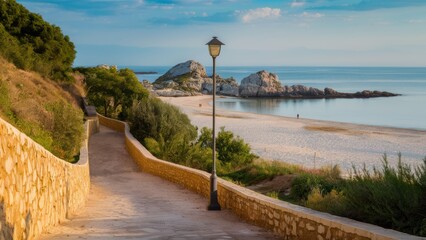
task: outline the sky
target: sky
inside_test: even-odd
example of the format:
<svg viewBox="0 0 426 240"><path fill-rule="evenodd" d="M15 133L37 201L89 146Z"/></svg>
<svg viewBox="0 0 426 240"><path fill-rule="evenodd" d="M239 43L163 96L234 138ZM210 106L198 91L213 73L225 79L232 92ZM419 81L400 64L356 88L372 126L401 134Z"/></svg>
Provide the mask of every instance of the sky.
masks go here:
<svg viewBox="0 0 426 240"><path fill-rule="evenodd" d="M215 35L225 44L217 61L217 65L228 66L426 66L426 0L275 0L271 1L251 0L16 0L31 11L41 14L45 20L60 27L64 34L68 35L75 44L77 52L74 66L91 66L101 64L124 66L171 66L184 61L192 59L211 66L211 59L206 44Z"/></svg>

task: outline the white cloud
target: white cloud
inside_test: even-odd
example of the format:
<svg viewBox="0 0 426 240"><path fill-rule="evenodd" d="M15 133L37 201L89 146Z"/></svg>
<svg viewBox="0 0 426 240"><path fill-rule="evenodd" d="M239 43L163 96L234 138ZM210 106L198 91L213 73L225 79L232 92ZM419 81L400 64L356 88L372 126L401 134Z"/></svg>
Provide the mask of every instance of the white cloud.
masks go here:
<svg viewBox="0 0 426 240"><path fill-rule="evenodd" d="M305 2L304 2L295 1L291 3L290 6L293 7L301 7L305 5Z"/></svg>
<svg viewBox="0 0 426 240"><path fill-rule="evenodd" d="M408 22L411 24L418 24L425 23L426 21L422 19L410 19Z"/></svg>
<svg viewBox="0 0 426 240"><path fill-rule="evenodd" d="M249 23L256 20L267 19L272 19L277 18L281 16L281 9L277 8L273 8L265 7L266 8L261 8L253 9L246 11L242 16L242 21L245 23Z"/></svg>
<svg viewBox="0 0 426 240"><path fill-rule="evenodd" d="M304 12L299 16L306 18L320 18L324 16L324 14L316 13L312 13Z"/></svg>
<svg viewBox="0 0 426 240"><path fill-rule="evenodd" d="M135 0L128 3L129 4L124 4L119 7L122 9L129 9L138 8L144 5L145 5L145 4L144 0ZM103 1L96 0L92 0L92 2L101 2ZM112 2L114 1L108 0L106 0Z"/></svg>
<svg viewBox="0 0 426 240"><path fill-rule="evenodd" d="M183 12L183 14L188 16L192 16L196 15L196 12L194 11L185 11L187 12Z"/></svg>

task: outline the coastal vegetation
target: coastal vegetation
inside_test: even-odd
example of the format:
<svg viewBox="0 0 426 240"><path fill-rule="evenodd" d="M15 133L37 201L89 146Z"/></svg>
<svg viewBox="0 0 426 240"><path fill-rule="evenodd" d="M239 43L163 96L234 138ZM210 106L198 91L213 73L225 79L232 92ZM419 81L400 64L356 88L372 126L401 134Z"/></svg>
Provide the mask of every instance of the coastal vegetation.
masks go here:
<svg viewBox="0 0 426 240"><path fill-rule="evenodd" d="M40 73L43 77L48 77L57 81L65 81L72 82L71 67L75 57L74 45L70 40L68 36L64 36L60 28L47 22L39 15L28 11L25 7L13 0L0 1L0 56L2 56L19 68L25 70L31 70Z"/></svg>
<svg viewBox="0 0 426 240"><path fill-rule="evenodd" d="M114 117L122 120L126 119L130 109L134 101L138 101L149 95L148 92L139 82L132 70L128 69L122 69L118 70L114 67L90 67L86 68L80 67L73 70L84 75L88 100L90 104L96 106L97 111L108 117Z"/></svg>
<svg viewBox="0 0 426 240"><path fill-rule="evenodd" d="M198 137L197 128L191 124L187 116L174 106L164 102L157 98L150 96L147 100L138 102L134 105L129 120L132 134L142 143L146 146L149 151L159 158L191 167L210 172L212 168L212 130L207 128L202 128ZM218 174L223 174L235 171L240 169L251 163L255 157L250 151L250 147L241 138L233 136L233 133L222 128L218 134L217 141L217 160Z"/></svg>
<svg viewBox="0 0 426 240"><path fill-rule="evenodd" d="M343 192L344 196L343 201L346 206L345 211L340 214L359 220L379 225L388 228L392 228L401 231L422 236L426 236L426 158L423 159L423 164L415 169L408 165L403 163L401 158L401 154L399 154L398 166L394 167L389 166L386 155L383 156L383 163L381 169L376 169L371 173L364 168L359 171L355 170L353 177L347 181Z"/></svg>
<svg viewBox="0 0 426 240"><path fill-rule="evenodd" d="M52 80L41 77L38 73L21 71L0 56L0 65L2 66L0 70L0 116L48 150L58 157L71 162L75 161L79 151L83 136L83 114L78 105L77 99L73 97L78 91L76 86L67 84L59 84Z"/></svg>
<svg viewBox="0 0 426 240"><path fill-rule="evenodd" d="M79 103L82 89L79 82L75 80L71 67L75 57L74 46L68 36L64 36L60 28L47 22L39 15L31 12L14 0L5 0L0 2L0 116L9 122L55 155L70 162L76 161L83 136L83 114L79 107Z"/></svg>

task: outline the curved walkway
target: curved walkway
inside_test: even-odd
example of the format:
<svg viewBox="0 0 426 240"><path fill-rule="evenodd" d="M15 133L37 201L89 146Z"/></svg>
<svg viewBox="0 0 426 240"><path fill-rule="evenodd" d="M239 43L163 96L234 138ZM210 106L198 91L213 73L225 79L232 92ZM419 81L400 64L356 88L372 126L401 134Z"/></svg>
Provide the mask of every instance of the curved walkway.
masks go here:
<svg viewBox="0 0 426 240"><path fill-rule="evenodd" d="M126 151L124 144L124 135L102 126L100 133L93 135L89 142L89 151L91 178L91 190L87 204L78 215L47 232L41 239L94 239L98 240L109 239L270 239L275 238L272 234L260 228L241 222L237 217L227 210L218 212L206 210L208 200L177 185L157 177L139 171L137 166Z"/></svg>

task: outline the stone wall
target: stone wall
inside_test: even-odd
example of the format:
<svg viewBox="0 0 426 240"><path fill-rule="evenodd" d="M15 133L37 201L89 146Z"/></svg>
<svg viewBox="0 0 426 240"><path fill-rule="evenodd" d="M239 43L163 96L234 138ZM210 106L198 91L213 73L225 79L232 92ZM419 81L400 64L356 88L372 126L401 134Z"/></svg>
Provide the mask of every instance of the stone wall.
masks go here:
<svg viewBox="0 0 426 240"><path fill-rule="evenodd" d="M99 123L107 127L119 132L124 132L125 130L125 126L123 122L114 120L109 118L103 117L102 115L98 114ZM112 120L114 121L111 121Z"/></svg>
<svg viewBox="0 0 426 240"><path fill-rule="evenodd" d="M224 208L230 209L242 219L256 225L273 231L285 239L315 239L319 240L328 239L355 239L359 240L368 239L382 240L387 239L422 239L422 238L379 227L374 225L364 223L316 211L296 205L268 197L219 178L218 183L218 197L220 205ZM124 132L127 149L136 162L142 170L179 184L206 197L209 197L209 180L210 174L205 172L157 159L136 140L129 131L129 127L126 123L111 119L98 115L101 123L107 123L107 126L114 126L117 131ZM117 126L119 124L123 125L121 127Z"/></svg>
<svg viewBox="0 0 426 240"><path fill-rule="evenodd" d="M0 240L7 239L35 239L44 231L62 221L67 217L75 213L84 205L90 190L90 178L88 156L88 139L84 140L80 153L80 159L78 163L72 164L56 157L24 134L0 118ZM86 120L85 129L88 137L98 129L97 119Z"/></svg>

